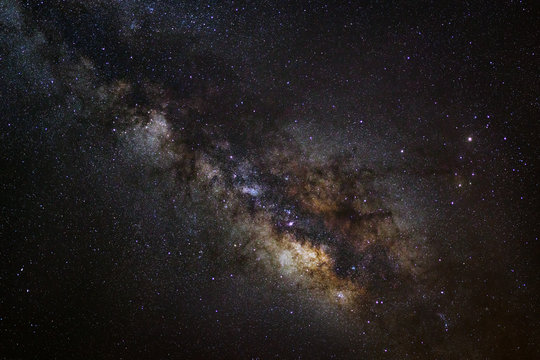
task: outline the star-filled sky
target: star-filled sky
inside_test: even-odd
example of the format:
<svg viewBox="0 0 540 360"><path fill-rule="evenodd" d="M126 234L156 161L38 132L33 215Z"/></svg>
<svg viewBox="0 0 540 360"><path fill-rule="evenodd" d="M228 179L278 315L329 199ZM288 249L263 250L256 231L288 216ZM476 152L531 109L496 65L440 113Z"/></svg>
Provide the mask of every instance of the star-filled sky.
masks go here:
<svg viewBox="0 0 540 360"><path fill-rule="evenodd" d="M0 358L176 359L536 359L540 357L538 184L539 98L540 91L538 10L528 1L333 1L22 1L0 1L1 224L0 271Z"/></svg>

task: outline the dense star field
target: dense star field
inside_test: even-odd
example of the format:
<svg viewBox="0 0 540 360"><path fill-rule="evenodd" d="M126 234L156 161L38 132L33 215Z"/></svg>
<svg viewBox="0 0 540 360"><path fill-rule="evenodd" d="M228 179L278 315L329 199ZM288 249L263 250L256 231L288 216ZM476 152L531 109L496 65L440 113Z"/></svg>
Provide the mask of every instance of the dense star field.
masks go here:
<svg viewBox="0 0 540 360"><path fill-rule="evenodd" d="M533 2L349 1L329 3L321 1L26 1L0 0L0 93L1 135L0 359L23 359L527 359L540 359L538 181L540 35Z"/></svg>

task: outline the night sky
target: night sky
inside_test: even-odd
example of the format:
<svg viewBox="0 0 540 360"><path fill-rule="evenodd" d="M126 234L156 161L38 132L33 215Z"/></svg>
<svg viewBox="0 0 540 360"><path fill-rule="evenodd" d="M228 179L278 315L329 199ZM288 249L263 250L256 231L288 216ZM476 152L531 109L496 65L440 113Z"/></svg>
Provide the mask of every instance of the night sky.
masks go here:
<svg viewBox="0 0 540 360"><path fill-rule="evenodd" d="M540 267L538 166L540 133L540 46L539 13L533 1L302 1L0 1L0 186L0 359L540 359Z"/></svg>

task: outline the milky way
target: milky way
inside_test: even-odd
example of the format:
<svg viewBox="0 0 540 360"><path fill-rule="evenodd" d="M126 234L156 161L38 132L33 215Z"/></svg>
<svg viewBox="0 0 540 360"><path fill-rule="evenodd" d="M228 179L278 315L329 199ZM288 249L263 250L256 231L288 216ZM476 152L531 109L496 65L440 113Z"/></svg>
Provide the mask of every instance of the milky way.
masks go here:
<svg viewBox="0 0 540 360"><path fill-rule="evenodd" d="M369 3L359 4L236 2L55 1L46 3L7 1L0 5L0 85L2 120L2 218L0 352L5 358L144 358L461 359L536 358L538 354L538 247L536 162L538 158L538 90L533 9L526 3L463 5Z"/></svg>

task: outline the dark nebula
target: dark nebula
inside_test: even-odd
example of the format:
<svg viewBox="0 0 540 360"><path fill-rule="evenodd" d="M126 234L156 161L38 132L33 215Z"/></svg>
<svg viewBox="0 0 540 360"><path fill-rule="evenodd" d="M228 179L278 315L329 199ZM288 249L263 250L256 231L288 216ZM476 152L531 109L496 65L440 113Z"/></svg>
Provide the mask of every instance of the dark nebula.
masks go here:
<svg viewBox="0 0 540 360"><path fill-rule="evenodd" d="M540 359L538 203L539 80L538 13L531 2L441 2L203 1L0 1L1 187L0 358L5 359L532 359Z"/></svg>

